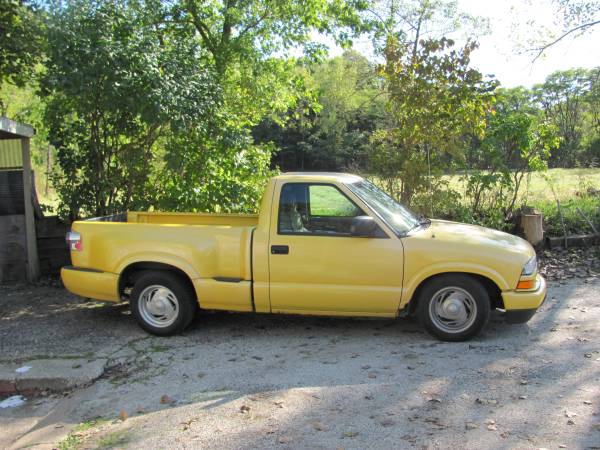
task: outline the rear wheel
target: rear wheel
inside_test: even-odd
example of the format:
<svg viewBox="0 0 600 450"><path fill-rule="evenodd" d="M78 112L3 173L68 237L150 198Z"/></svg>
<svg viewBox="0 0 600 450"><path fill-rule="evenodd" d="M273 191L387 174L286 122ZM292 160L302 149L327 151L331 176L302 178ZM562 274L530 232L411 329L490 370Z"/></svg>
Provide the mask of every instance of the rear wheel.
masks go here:
<svg viewBox="0 0 600 450"><path fill-rule="evenodd" d="M171 335L184 330L190 323L194 316L196 308L196 300L193 291L180 276L168 272L158 271L148 271L139 276L136 280L130 296L130 306L133 315L142 328L152 334L164 336Z"/></svg>
<svg viewBox="0 0 600 450"><path fill-rule="evenodd" d="M490 300L488 292L480 282L468 275L456 274L449 274L437 277L427 283L420 292L418 300L418 312L420 321L429 333L442 340L449 341L462 341L470 339L479 333L488 321L490 313Z"/></svg>

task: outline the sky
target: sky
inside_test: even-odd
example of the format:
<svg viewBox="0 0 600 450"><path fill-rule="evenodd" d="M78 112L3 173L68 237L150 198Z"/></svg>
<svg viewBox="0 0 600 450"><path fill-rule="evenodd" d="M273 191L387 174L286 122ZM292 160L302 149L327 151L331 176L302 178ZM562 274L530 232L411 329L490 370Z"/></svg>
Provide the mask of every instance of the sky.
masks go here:
<svg viewBox="0 0 600 450"><path fill-rule="evenodd" d="M459 0L459 7L467 13L490 18L490 33L479 38L480 47L472 56L472 64L485 74L492 72L505 88L521 85L528 87L543 82L547 75L557 70L564 70L576 67L590 67L600 66L600 26L575 39L567 38L546 51L544 55L534 62L531 54L519 54L518 46L526 44L525 37L534 35L541 28L529 26L529 19L535 19L537 25L553 26L555 10L549 1L541 0L534 1L512 0Z"/></svg>
<svg viewBox="0 0 600 450"><path fill-rule="evenodd" d="M556 12L550 0L458 0L460 11L489 19L489 29L487 34L477 36L480 47L471 55L472 65L477 68L484 74L493 74L503 87L530 86L543 82L546 77L554 71L580 67L590 68L600 66L600 25L575 39L567 38L546 51L543 56L532 62L534 55L523 52L528 40L535 37L536 33L542 34L545 26L552 28ZM365 40L355 42L355 48L362 53L371 54L370 44ZM334 56L341 53L342 49L331 46L330 54Z"/></svg>

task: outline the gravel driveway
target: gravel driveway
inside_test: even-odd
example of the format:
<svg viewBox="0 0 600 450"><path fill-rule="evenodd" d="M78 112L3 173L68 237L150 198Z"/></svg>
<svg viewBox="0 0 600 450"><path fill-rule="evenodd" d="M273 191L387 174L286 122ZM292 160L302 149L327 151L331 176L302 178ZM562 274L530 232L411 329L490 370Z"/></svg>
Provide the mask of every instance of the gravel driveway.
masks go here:
<svg viewBox="0 0 600 450"><path fill-rule="evenodd" d="M22 286L0 287L0 363L20 363L47 358L84 358L89 361L105 360L104 374L88 387L68 393L31 398L21 407L0 409L0 447L54 448L61 439L63 448L357 448L600 448L600 279L586 277L550 284L549 299L528 325L505 325L500 314L495 314L483 335L468 343L442 343L426 335L415 321L407 319L392 321L314 318L219 313L201 315L185 335L169 338L153 338L138 329L125 306L85 302L54 286Z"/></svg>

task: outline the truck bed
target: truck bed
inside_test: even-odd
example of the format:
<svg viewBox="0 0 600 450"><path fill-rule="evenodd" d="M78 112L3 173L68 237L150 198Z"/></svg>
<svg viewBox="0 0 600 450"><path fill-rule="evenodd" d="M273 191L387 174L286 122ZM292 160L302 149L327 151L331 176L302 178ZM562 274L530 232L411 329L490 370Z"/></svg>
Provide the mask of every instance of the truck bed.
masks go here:
<svg viewBox="0 0 600 450"><path fill-rule="evenodd" d="M143 267L157 263L176 268L184 272L193 284L201 304L208 309L219 309L251 311L251 235L258 222L258 215L189 213L143 212L131 212L73 222L72 230L81 234L82 250L71 252L72 269L63 273L63 281L71 286L71 291L83 296L118 302L121 297L118 288L119 276L134 267Z"/></svg>

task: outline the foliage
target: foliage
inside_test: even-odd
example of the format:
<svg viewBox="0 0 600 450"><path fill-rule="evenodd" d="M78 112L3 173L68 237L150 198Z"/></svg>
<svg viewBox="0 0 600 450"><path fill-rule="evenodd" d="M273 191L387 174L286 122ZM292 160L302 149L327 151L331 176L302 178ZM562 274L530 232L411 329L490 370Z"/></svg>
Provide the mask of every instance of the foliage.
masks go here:
<svg viewBox="0 0 600 450"><path fill-rule="evenodd" d="M370 135L385 115L384 102L381 93L380 80L377 76L375 68L365 57L355 52L349 51L342 55L320 63L311 64L302 68L308 90L305 95L295 107L287 112L287 119L284 124L271 119L264 121L254 129L254 136L258 142L273 142L278 149L273 156L273 162L285 170L362 170L366 165L366 154Z"/></svg>
<svg viewBox="0 0 600 450"><path fill-rule="evenodd" d="M431 175L439 174L451 157L459 157L467 134L480 134L484 131L486 113L491 104L493 83L484 81L480 73L469 67L471 53L477 45L470 42L458 50L454 49L454 42L447 39L420 41L418 47L411 47L390 36L385 54L386 62L382 69L387 85L391 118L390 125L377 131L372 138L371 168L392 188L393 179L401 178L400 190L392 193L400 197L404 203L409 204L414 193L425 190L429 187Z"/></svg>
<svg viewBox="0 0 600 450"><path fill-rule="evenodd" d="M562 138L559 152L556 152L550 162L552 167L572 167L578 159L583 131L582 127L586 96L590 87L590 73L584 69L561 71L551 74L541 86L535 86L533 91L534 99L539 103L545 117L557 127Z"/></svg>
<svg viewBox="0 0 600 450"><path fill-rule="evenodd" d="M158 173L156 179L148 182L144 192L145 198L140 200L141 204L152 205L157 210L182 211L234 212L255 212L258 208L258 201L261 197L267 179L272 175L269 166L272 149L267 145L252 145L250 135L234 130L224 130L222 139L208 139L201 134L194 133L172 136L166 144L167 155L164 168Z"/></svg>
<svg viewBox="0 0 600 450"><path fill-rule="evenodd" d="M21 0L1 0L0 5L0 85L6 81L22 86L32 77L35 67L41 56L41 46L40 31L41 23L38 15L29 2ZM4 112L0 108L0 113Z"/></svg>
<svg viewBox="0 0 600 450"><path fill-rule="evenodd" d="M600 24L600 3L594 0L552 0L556 10L555 17L555 22L553 28L549 30L544 30L541 34L536 23L529 24L531 29L536 29L536 34L542 36L533 40L530 51L534 56L534 61L551 48L567 37L575 38L584 34Z"/></svg>
<svg viewBox="0 0 600 450"><path fill-rule="evenodd" d="M580 214L577 210L578 207L596 226L600 225L600 201L597 196L585 195L581 197L575 197L561 203L561 209L566 230L568 235L593 233L585 219ZM544 222L544 230L547 236L562 236L564 234L557 204L554 200L549 199L535 203L532 205L542 213Z"/></svg>
<svg viewBox="0 0 600 450"><path fill-rule="evenodd" d="M477 148L471 152L471 158L476 160L476 164L484 169L471 170L465 177L467 181L466 190L473 216L477 217L493 214L500 220L504 220L514 209L526 175L532 171L545 170L552 150L556 149L559 144L556 128L545 122L536 121L534 117L518 110L512 110L503 104L501 93L498 102L501 107L493 111L489 118L485 137Z"/></svg>
<svg viewBox="0 0 600 450"><path fill-rule="evenodd" d="M57 149L57 157L60 169L55 175L54 182L61 201L61 213L73 218L92 214L103 215L128 208L149 179L153 155L153 146L159 137L170 130L185 130L196 127L202 128L218 104L218 92L212 72L199 69L192 61L202 50L184 34L156 34L153 27L155 14L160 14L159 2L151 10L136 2L104 0L70 0L55 7L48 23L47 69L42 79L42 91L47 104L45 117L50 141Z"/></svg>
<svg viewBox="0 0 600 450"><path fill-rule="evenodd" d="M218 1L202 2L195 0L181 0L176 2L172 13L175 20L184 25L191 25L199 37L202 46L210 56L206 62L214 67L225 96L224 102L230 114L236 116L235 122L244 126L255 125L267 117L275 118L294 106L296 99L303 93L302 77L296 77L294 59L275 56L300 47L311 58L322 56L325 47L314 42L312 34L316 32L332 35L340 43L349 43L349 32L360 28L361 24L358 13L365 5L362 0L310 0L299 2L288 0L267 1L263 0L222 2Z"/></svg>

